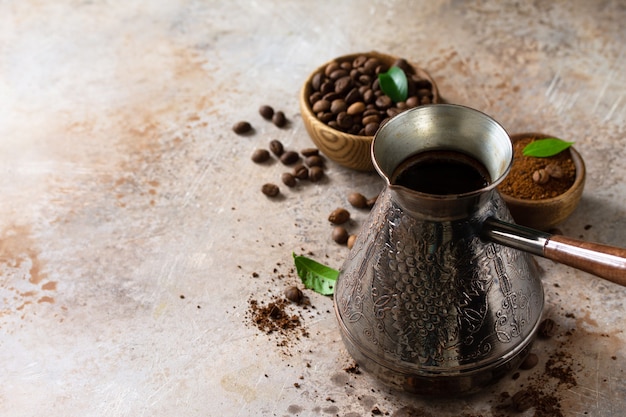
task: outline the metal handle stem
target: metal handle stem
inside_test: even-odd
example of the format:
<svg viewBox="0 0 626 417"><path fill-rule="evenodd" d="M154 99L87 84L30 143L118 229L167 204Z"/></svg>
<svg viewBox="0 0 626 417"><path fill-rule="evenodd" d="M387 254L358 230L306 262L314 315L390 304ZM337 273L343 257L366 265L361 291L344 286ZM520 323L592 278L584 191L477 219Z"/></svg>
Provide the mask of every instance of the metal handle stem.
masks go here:
<svg viewBox="0 0 626 417"><path fill-rule="evenodd" d="M517 225L508 223L492 218L487 218L483 224L482 236L490 241L550 259L557 262L588 272L623 286L626 286L626 249L595 243L583 241L563 236L558 236Z"/></svg>

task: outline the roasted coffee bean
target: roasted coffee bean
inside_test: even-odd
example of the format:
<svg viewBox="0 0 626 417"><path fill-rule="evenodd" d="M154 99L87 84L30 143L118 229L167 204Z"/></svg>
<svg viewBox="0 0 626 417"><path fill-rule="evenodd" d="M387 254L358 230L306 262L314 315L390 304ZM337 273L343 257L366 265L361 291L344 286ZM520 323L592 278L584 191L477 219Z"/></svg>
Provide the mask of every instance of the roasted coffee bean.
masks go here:
<svg viewBox="0 0 626 417"><path fill-rule="evenodd" d="M331 104L328 100L322 99L313 104L312 109L312 111L316 113L329 111L331 108Z"/></svg>
<svg viewBox="0 0 626 417"><path fill-rule="evenodd" d="M402 112L402 110L396 107L391 107L387 109L386 113L388 116L389 118L394 117Z"/></svg>
<svg viewBox="0 0 626 417"><path fill-rule="evenodd" d="M293 174L286 172L281 175L281 181L288 187L294 187L297 183L296 177Z"/></svg>
<svg viewBox="0 0 626 417"><path fill-rule="evenodd" d="M376 106L382 109L387 109L393 105L392 99L385 95L382 95L377 98L375 102Z"/></svg>
<svg viewBox="0 0 626 417"><path fill-rule="evenodd" d="M554 163L553 163L546 165L545 170L550 176L550 177L554 178L559 179L563 177L563 172L562 167Z"/></svg>
<svg viewBox="0 0 626 417"><path fill-rule="evenodd" d="M376 96L374 92L370 87L363 92L363 101L366 103L374 103L376 99Z"/></svg>
<svg viewBox="0 0 626 417"><path fill-rule="evenodd" d="M305 180L308 179L309 173L309 171L307 167L301 164L294 168L294 172L293 175L297 178L301 180Z"/></svg>
<svg viewBox="0 0 626 417"><path fill-rule="evenodd" d="M256 163L261 163L266 161L270 158L270 154L268 150L264 149L256 149L253 153L251 159Z"/></svg>
<svg viewBox="0 0 626 417"><path fill-rule="evenodd" d="M334 114L337 114L346 111L348 107L346 101L342 99L336 99L331 102L330 108L330 112Z"/></svg>
<svg viewBox="0 0 626 417"><path fill-rule="evenodd" d="M365 103L363 102L355 102L348 107L347 112L350 115L354 115L361 114L366 110Z"/></svg>
<svg viewBox="0 0 626 417"><path fill-rule="evenodd" d="M239 121L233 125L232 130L237 134L244 134L249 132L253 129L250 123L246 121Z"/></svg>
<svg viewBox="0 0 626 417"><path fill-rule="evenodd" d="M322 98L332 103L332 101L342 98L342 96L341 95L334 92L330 92L330 93L325 94Z"/></svg>
<svg viewBox="0 0 626 417"><path fill-rule="evenodd" d="M335 86L333 82L329 81L326 81L321 85L320 90L321 94L324 95L328 94L328 93L336 91L335 90Z"/></svg>
<svg viewBox="0 0 626 417"><path fill-rule="evenodd" d="M525 370L529 370L535 367L538 363L538 357L535 353L530 353L524 360L520 365L519 369Z"/></svg>
<svg viewBox="0 0 626 417"><path fill-rule="evenodd" d="M399 58L394 62L392 66L395 66L401 68L405 73L406 74L410 74L414 71L413 70L409 63L403 58Z"/></svg>
<svg viewBox="0 0 626 417"><path fill-rule="evenodd" d="M345 227L341 226L337 226L333 228L332 234L332 238L336 243L340 244L344 244L348 241L349 235Z"/></svg>
<svg viewBox="0 0 626 417"><path fill-rule="evenodd" d="M340 68L340 64L338 62L334 61L333 61L326 66L324 73L327 77L330 77L330 74L334 71Z"/></svg>
<svg viewBox="0 0 626 417"><path fill-rule="evenodd" d="M346 112L342 112L337 115L337 122L338 126L342 128L347 130L351 128L353 126L354 122L353 117Z"/></svg>
<svg viewBox="0 0 626 417"><path fill-rule="evenodd" d="M353 247L356 240L357 235L350 235L348 238L347 242L347 246L350 250Z"/></svg>
<svg viewBox="0 0 626 417"><path fill-rule="evenodd" d="M279 157L283 154L284 151L284 147L282 143L278 140L271 140L269 144L269 148L272 153L276 156Z"/></svg>
<svg viewBox="0 0 626 417"><path fill-rule="evenodd" d="M283 112L282 111L279 111L275 112L272 118L272 121L275 126L279 127L283 127L285 126L287 121L285 116Z"/></svg>
<svg viewBox="0 0 626 417"><path fill-rule="evenodd" d="M357 101L361 100L362 95L360 93L358 88L354 88L346 95L345 100L346 104L349 105Z"/></svg>
<svg viewBox="0 0 626 417"><path fill-rule="evenodd" d="M353 60L352 64L353 68L356 68L361 67L364 65L368 58L364 55L359 55L358 57Z"/></svg>
<svg viewBox="0 0 626 417"><path fill-rule="evenodd" d="M375 74L376 68L381 64L379 60L376 58L371 57L373 58L368 58L366 62L363 64L364 72L371 75Z"/></svg>
<svg viewBox="0 0 626 417"><path fill-rule="evenodd" d="M262 117L267 120L271 120L273 115L274 115L274 110L271 106L267 105L263 105L259 107L259 112Z"/></svg>
<svg viewBox="0 0 626 417"><path fill-rule="evenodd" d="M372 81L372 77L371 76L366 74L362 74L361 76L360 74L358 81L363 85L371 86Z"/></svg>
<svg viewBox="0 0 626 417"><path fill-rule="evenodd" d="M323 167L324 163L323 158L318 155L313 155L306 157L305 162L308 167L315 167L313 166Z"/></svg>
<svg viewBox="0 0 626 417"><path fill-rule="evenodd" d="M297 152L293 151L285 151L280 157L280 161L285 165L291 165L297 162L300 158Z"/></svg>
<svg viewBox="0 0 626 417"><path fill-rule="evenodd" d="M331 73L328 77L332 80L337 80L340 78L344 77L349 76L349 72L342 68L339 68Z"/></svg>
<svg viewBox="0 0 626 417"><path fill-rule="evenodd" d="M336 79L334 91L339 94L345 94L351 90L353 84L352 80L348 75L337 80Z"/></svg>
<svg viewBox="0 0 626 417"><path fill-rule="evenodd" d="M378 195L375 196L367 200L367 207L371 209L375 204L378 198Z"/></svg>
<svg viewBox="0 0 626 417"><path fill-rule="evenodd" d="M367 136L374 136L376 133L380 125L379 123L369 123L365 126L364 130L364 134Z"/></svg>
<svg viewBox="0 0 626 417"><path fill-rule="evenodd" d="M550 177L550 176L546 171L545 169L537 169L539 170L535 170L532 174L532 180L537 184L541 184L539 185L545 184L549 181Z"/></svg>
<svg viewBox="0 0 626 417"><path fill-rule="evenodd" d="M304 149L303 149L299 152L305 157L313 156L315 155L319 155L319 149L315 148L306 148Z"/></svg>
<svg viewBox="0 0 626 417"><path fill-rule="evenodd" d="M267 183L263 185L261 190L263 194L264 194L269 197L274 197L278 195L280 191L278 186L272 183Z"/></svg>
<svg viewBox="0 0 626 417"><path fill-rule="evenodd" d="M321 92L317 91L315 92L309 96L309 103L312 105L316 102L323 98L323 96Z"/></svg>
<svg viewBox="0 0 626 417"><path fill-rule="evenodd" d="M539 335L544 338L550 338L554 336L556 332L557 326L555 321L549 318L547 318L540 323L538 330Z"/></svg>
<svg viewBox="0 0 626 417"><path fill-rule="evenodd" d="M408 108L413 108L419 105L419 100L417 96L412 96L407 98L406 103Z"/></svg>
<svg viewBox="0 0 626 417"><path fill-rule="evenodd" d="M322 72L318 72L312 77L311 84L313 90L318 91L319 91L322 84L324 80L324 75Z"/></svg>
<svg viewBox="0 0 626 417"><path fill-rule="evenodd" d="M324 176L324 171L322 167L316 166L314 166L309 169L309 181L313 182L317 182L323 178Z"/></svg>
<svg viewBox="0 0 626 417"><path fill-rule="evenodd" d="M362 124L365 125L369 124L370 123L374 123L378 124L380 121L380 116L377 114L369 114L371 115L367 115L362 118Z"/></svg>
<svg viewBox="0 0 626 417"><path fill-rule="evenodd" d="M330 121L334 121L335 117L335 116L333 113L329 112L322 112L324 113L319 113L317 114L317 118L324 123L327 123L327 125Z"/></svg>
<svg viewBox="0 0 626 417"><path fill-rule="evenodd" d="M362 194L357 192L353 192L348 195L348 201L353 207L358 208L366 208L367 206L367 198Z"/></svg>
<svg viewBox="0 0 626 417"><path fill-rule="evenodd" d="M527 390L522 390L513 395L511 399L513 408L518 412L522 412L527 410L535 406L535 399L531 392Z"/></svg>
<svg viewBox="0 0 626 417"><path fill-rule="evenodd" d="M338 225L342 224L346 222L350 219L350 215L349 211L343 208L337 208L329 215L328 220L332 223Z"/></svg>
<svg viewBox="0 0 626 417"><path fill-rule="evenodd" d="M303 301L304 297L303 293L298 287L294 286L289 286L291 287L286 288L284 292L285 298L288 300L297 304L299 304Z"/></svg>

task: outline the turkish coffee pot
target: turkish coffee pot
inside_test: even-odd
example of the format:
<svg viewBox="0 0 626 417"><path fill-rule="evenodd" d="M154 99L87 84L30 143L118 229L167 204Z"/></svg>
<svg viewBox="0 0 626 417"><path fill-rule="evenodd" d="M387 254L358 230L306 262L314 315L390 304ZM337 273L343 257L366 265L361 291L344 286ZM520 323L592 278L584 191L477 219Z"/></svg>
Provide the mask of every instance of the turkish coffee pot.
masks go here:
<svg viewBox="0 0 626 417"><path fill-rule="evenodd" d="M509 172L513 157L512 143L504 128L484 113L459 105L437 104L418 107L401 113L378 130L372 145L372 162L386 184L341 269L335 290L335 310L342 338L348 351L362 368L392 387L413 393L428 395L453 395L473 393L501 378L519 365L529 352L540 322L544 305L544 293L536 263L531 254L546 257L626 285L626 250L557 236L516 225L496 188ZM441 182L439 176L450 169L459 170L453 183ZM472 182L476 174L485 181L476 185Z"/></svg>

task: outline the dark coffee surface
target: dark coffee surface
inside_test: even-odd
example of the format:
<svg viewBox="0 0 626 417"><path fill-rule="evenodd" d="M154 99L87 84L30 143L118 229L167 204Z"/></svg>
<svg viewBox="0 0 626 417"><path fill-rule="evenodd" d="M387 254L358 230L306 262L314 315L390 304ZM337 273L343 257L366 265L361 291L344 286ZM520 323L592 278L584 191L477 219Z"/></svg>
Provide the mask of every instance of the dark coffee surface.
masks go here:
<svg viewBox="0 0 626 417"><path fill-rule="evenodd" d="M459 194L475 191L489 185L490 181L489 175L485 167L474 158L460 152L452 151L426 151L410 157L398 166L391 182L396 185L400 185L419 192L438 195Z"/></svg>

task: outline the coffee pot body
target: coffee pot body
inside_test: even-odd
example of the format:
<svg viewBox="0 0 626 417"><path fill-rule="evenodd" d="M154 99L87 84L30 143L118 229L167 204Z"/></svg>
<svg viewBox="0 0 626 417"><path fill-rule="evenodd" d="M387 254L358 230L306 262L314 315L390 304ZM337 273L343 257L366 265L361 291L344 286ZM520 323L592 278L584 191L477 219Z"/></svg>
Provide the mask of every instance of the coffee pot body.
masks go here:
<svg viewBox="0 0 626 417"><path fill-rule="evenodd" d="M527 253L486 240L481 236L482 224L488 218L514 222L496 187L508 172L512 158L512 151L508 135L494 120L477 111L456 105L432 105L410 110L394 118L377 133L372 149L374 165L386 184L341 269L335 292L335 310L342 338L347 349L361 367L392 387L423 395L452 395L473 393L494 382L517 367L529 352L541 318L544 302L543 290L535 260ZM393 183L394 172L406 158L427 150L454 150L476 158L490 173L491 181L487 187L457 195L437 195L425 194Z"/></svg>

